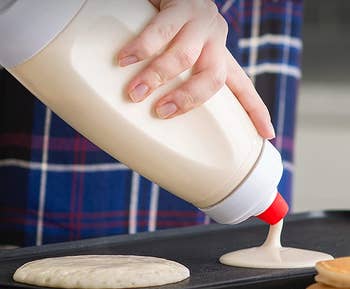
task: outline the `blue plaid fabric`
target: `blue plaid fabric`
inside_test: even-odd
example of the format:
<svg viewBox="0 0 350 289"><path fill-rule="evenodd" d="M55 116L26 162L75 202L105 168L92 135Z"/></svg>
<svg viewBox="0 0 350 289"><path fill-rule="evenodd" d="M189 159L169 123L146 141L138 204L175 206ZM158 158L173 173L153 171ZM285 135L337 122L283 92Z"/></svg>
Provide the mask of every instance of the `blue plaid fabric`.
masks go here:
<svg viewBox="0 0 350 289"><path fill-rule="evenodd" d="M115 160L92 144L66 124L42 104L5 71L1 69L0 79L0 243L4 244L29 245L56 242L116 234L121 234L201 224L210 222L205 215L189 204L170 194ZM217 0L217 6L229 24L228 47L250 76L260 94L269 108L277 134L274 144L282 153L285 168L279 190L290 203L293 166L293 148L295 108L300 72L302 1L228 0Z"/></svg>

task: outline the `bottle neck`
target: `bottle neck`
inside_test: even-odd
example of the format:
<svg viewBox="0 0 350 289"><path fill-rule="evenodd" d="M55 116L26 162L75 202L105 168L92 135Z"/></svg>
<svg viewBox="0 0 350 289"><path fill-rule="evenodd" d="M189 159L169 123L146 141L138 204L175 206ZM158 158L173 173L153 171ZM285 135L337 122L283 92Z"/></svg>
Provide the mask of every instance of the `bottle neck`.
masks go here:
<svg viewBox="0 0 350 289"><path fill-rule="evenodd" d="M278 192L276 196L276 197L270 206L263 212L257 215L256 216L256 217L265 222L271 225L272 225L276 224L286 216L290 207L288 205L282 196Z"/></svg>

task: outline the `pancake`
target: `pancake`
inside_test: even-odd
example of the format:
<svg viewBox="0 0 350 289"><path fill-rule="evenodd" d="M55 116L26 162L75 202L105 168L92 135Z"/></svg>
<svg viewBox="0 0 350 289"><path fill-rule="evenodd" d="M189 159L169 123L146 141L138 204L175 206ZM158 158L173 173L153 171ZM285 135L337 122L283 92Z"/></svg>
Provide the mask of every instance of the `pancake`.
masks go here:
<svg viewBox="0 0 350 289"><path fill-rule="evenodd" d="M70 256L53 258L49 258L33 261L25 264L16 270L13 279L18 282L45 287L64 288L105 289L150 287L168 284L178 282L188 278L190 274L188 269L184 266L176 262L160 258L152 257L128 255L82 255L80 256Z"/></svg>
<svg viewBox="0 0 350 289"><path fill-rule="evenodd" d="M311 285L306 288L307 289L335 289L335 287L331 287L327 285L320 283L315 283Z"/></svg>
<svg viewBox="0 0 350 289"><path fill-rule="evenodd" d="M337 258L333 260L321 261L316 263L316 269L318 274L315 278L316 281L327 285L339 288L350 288L350 257L343 257L341 258Z"/></svg>

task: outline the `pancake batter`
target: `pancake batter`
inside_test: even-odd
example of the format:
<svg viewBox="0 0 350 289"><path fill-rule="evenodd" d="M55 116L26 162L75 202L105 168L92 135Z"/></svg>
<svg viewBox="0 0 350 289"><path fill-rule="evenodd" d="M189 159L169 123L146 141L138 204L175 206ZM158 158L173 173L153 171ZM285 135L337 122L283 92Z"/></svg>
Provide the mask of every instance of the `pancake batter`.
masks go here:
<svg viewBox="0 0 350 289"><path fill-rule="evenodd" d="M279 223L270 226L270 229L267 237L264 243L259 247L250 248L236 251L223 255L220 259L221 264L240 267L261 268L297 268L314 267L317 261L333 259L333 256L320 252L286 247L282 247L280 241L283 224L283 219Z"/></svg>

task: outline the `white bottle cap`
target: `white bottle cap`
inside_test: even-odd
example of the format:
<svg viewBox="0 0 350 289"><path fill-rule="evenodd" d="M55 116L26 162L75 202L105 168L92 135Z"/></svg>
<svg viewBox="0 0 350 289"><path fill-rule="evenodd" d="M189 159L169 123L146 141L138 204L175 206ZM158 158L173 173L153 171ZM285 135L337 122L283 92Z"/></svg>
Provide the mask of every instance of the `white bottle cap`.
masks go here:
<svg viewBox="0 0 350 289"><path fill-rule="evenodd" d="M63 30L66 26L77 13L84 3L85 0L28 0L2 0L0 3L0 64L6 68L10 68L22 63L32 57L42 49Z"/></svg>
<svg viewBox="0 0 350 289"><path fill-rule="evenodd" d="M227 224L234 224L242 222L252 216L257 216L266 211L273 204L275 200L280 200L277 190L277 186L281 178L283 171L283 167L280 154L274 146L269 141L265 141L261 154L255 166L245 180L230 195L220 202L211 207L202 209L201 210L218 223ZM278 216L277 219L282 219L287 212L288 207L283 205L280 212L277 212ZM270 223L276 223L275 219Z"/></svg>

